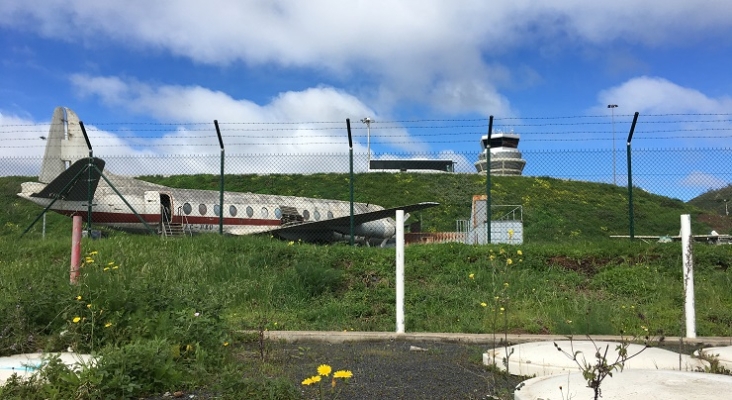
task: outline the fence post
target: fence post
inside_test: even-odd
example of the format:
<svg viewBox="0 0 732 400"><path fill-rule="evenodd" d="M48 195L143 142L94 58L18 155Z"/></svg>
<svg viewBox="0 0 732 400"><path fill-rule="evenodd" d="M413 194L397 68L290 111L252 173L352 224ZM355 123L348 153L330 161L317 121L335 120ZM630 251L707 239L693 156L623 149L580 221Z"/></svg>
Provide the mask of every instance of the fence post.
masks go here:
<svg viewBox="0 0 732 400"><path fill-rule="evenodd" d="M631 152L631 144L632 138L636 124L640 112L635 112L634 117L629 133L627 140L627 163L628 185L628 189L629 197L628 195L629 207L629 231L630 241L634 240L634 221L633 198L632 173Z"/></svg>
<svg viewBox="0 0 732 400"><path fill-rule="evenodd" d="M93 160L93 152L83 121L79 121L79 124L87 145L89 152L87 171L88 176L87 183L87 198L88 202L87 207L87 237L92 238L92 210L94 193L93 193L91 188L92 184L92 168L94 167Z"/></svg>
<svg viewBox="0 0 732 400"><path fill-rule="evenodd" d="M72 240L71 247L70 284L77 284L80 273L81 257L81 244L82 218L79 214L72 217Z"/></svg>
<svg viewBox="0 0 732 400"><path fill-rule="evenodd" d="M681 237L682 249L683 279L685 294L685 300L686 336L688 338L696 338L695 321L695 302L694 293L693 262L692 239L690 217L689 213L681 216Z"/></svg>
<svg viewBox="0 0 732 400"><path fill-rule="evenodd" d="M405 252L404 247L404 210L397 210L396 213L396 333L405 333L404 295L404 256Z"/></svg>
<svg viewBox="0 0 732 400"><path fill-rule="evenodd" d="M220 207L219 212L219 231L220 235L223 235L224 207L224 173L225 151L223 142L218 122L217 120L214 120L214 123L220 146L221 155L220 158Z"/></svg>
<svg viewBox="0 0 732 400"><path fill-rule="evenodd" d="M354 217L354 182L353 159L353 152L352 137L350 124L350 120L348 117L346 120L348 136L349 148L350 175L349 183L350 199L350 245L354 247L354 234L355 230Z"/></svg>
<svg viewBox="0 0 732 400"><path fill-rule="evenodd" d="M491 218L492 220L491 205L492 201L491 194L491 141L493 121L493 117L492 114L489 118L489 123L486 146L486 195L487 193L486 202L486 218L487 240L486 244L491 244Z"/></svg>

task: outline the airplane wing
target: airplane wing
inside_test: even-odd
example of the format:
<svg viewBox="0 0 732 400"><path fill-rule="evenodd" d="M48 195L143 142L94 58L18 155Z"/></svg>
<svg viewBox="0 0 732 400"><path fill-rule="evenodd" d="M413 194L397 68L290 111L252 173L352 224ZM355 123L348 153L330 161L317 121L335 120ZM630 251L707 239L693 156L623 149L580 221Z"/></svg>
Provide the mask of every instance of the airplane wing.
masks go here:
<svg viewBox="0 0 732 400"><path fill-rule="evenodd" d="M87 158L78 160L49 183L38 193L31 194L31 197L50 198L58 198L59 200L78 201L87 201L89 193L94 193L98 185L105 162L101 159L94 157L91 161Z"/></svg>
<svg viewBox="0 0 732 400"><path fill-rule="evenodd" d="M265 232L277 236L284 235L288 236L297 235L304 235L309 236L319 231L334 231L342 233L347 233L350 229L350 216L346 216L318 221L306 222L281 226ZM393 218L397 210L403 210L407 213L437 206L440 203L432 202L423 202L414 204L358 214L354 214L354 224L357 225L386 218Z"/></svg>

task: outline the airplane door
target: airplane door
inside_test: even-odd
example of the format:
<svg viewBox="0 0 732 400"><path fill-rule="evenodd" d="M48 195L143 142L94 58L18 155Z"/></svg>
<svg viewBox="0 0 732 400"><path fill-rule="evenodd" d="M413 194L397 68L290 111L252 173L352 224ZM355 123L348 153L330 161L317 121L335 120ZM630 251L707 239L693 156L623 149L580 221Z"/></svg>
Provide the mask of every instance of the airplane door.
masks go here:
<svg viewBox="0 0 732 400"><path fill-rule="evenodd" d="M173 207L171 194L166 193L160 193L160 205L161 221L169 225L172 220L172 211Z"/></svg>

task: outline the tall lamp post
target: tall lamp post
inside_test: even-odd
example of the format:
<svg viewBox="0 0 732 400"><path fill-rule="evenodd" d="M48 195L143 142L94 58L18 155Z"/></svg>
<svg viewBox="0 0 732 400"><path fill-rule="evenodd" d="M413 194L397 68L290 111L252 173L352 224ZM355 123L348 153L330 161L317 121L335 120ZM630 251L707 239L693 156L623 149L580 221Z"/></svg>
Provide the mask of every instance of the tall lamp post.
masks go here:
<svg viewBox="0 0 732 400"><path fill-rule="evenodd" d="M373 120L369 117L368 117L361 119L361 122L366 124L367 128L367 171L370 171L370 125Z"/></svg>
<svg viewBox="0 0 732 400"><path fill-rule="evenodd" d="M612 134L613 132L612 141L612 145L613 167L613 184L617 186L616 179L616 152L615 139L614 116L614 109L619 106L616 104L609 104L607 107L611 109L611 116Z"/></svg>

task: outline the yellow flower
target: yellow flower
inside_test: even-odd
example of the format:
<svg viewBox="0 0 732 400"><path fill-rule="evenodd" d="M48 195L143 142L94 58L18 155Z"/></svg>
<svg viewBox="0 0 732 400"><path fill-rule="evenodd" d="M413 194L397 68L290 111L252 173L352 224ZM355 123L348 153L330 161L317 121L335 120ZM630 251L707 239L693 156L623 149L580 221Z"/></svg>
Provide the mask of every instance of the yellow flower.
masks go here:
<svg viewBox="0 0 732 400"><path fill-rule="evenodd" d="M487 304L485 302L481 302L480 305L483 307L487 307Z"/></svg>
<svg viewBox="0 0 732 400"><path fill-rule="evenodd" d="M339 370L334 373L334 378L342 378L347 379L352 377L353 375L353 373L349 370Z"/></svg>
<svg viewBox="0 0 732 400"><path fill-rule="evenodd" d="M327 376L331 373L332 369L329 365L323 364L319 366L318 366L317 370L318 374L323 376Z"/></svg>
<svg viewBox="0 0 732 400"><path fill-rule="evenodd" d="M310 385L321 381L321 376L317 375L306 379L301 383L304 385Z"/></svg>
<svg viewBox="0 0 732 400"><path fill-rule="evenodd" d="M512 258L511 260L510 258L506 260L507 265L511 265L513 263Z"/></svg>
<svg viewBox="0 0 732 400"><path fill-rule="evenodd" d="M90 258L91 257L86 257L85 260L86 263L94 263L94 259Z"/></svg>
<svg viewBox="0 0 732 400"><path fill-rule="evenodd" d="M521 250L519 250L521 249L517 250L517 255L522 256L523 254Z"/></svg>
<svg viewBox="0 0 732 400"><path fill-rule="evenodd" d="M506 308L502 307L501 306L500 311L505 311L505 309Z"/></svg>
<svg viewBox="0 0 732 400"><path fill-rule="evenodd" d="M89 310L92 306L92 304L87 304L87 308L89 308Z"/></svg>
<svg viewBox="0 0 732 400"><path fill-rule="evenodd" d="M489 261L490 259L491 261L495 259L495 257L492 253L489 257Z"/></svg>
<svg viewBox="0 0 732 400"><path fill-rule="evenodd" d="M88 254L90 255L97 255L98 253L98 251L93 251Z"/></svg>
<svg viewBox="0 0 732 400"><path fill-rule="evenodd" d="M113 270L115 270L119 268L119 267L115 265L115 266L112 267Z"/></svg>
<svg viewBox="0 0 732 400"><path fill-rule="evenodd" d="M72 321L73 323L77 323L81 321L81 317L75 316L77 317L74 317Z"/></svg>
<svg viewBox="0 0 732 400"><path fill-rule="evenodd" d="M290 241L289 243L288 241L288 246L293 246L294 245L294 241Z"/></svg>
<svg viewBox="0 0 732 400"><path fill-rule="evenodd" d="M110 268L108 267L106 267L102 270L105 272L110 270Z"/></svg>
<svg viewBox="0 0 732 400"><path fill-rule="evenodd" d="M474 279L474 273L470 273L472 274L469 274L469 278L472 279Z"/></svg>
<svg viewBox="0 0 732 400"><path fill-rule="evenodd" d="M113 266L114 264L114 262L112 261L107 264L109 266Z"/></svg>
<svg viewBox="0 0 732 400"><path fill-rule="evenodd" d="M229 342L224 342L223 345L225 347L229 345Z"/></svg>
<svg viewBox="0 0 732 400"><path fill-rule="evenodd" d="M509 283L508 282L504 282L504 287L509 287Z"/></svg>
<svg viewBox="0 0 732 400"><path fill-rule="evenodd" d="M105 323L104 327L107 328L111 327L113 324L110 322L106 322L108 323Z"/></svg>

